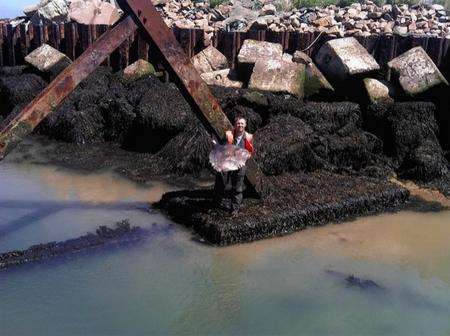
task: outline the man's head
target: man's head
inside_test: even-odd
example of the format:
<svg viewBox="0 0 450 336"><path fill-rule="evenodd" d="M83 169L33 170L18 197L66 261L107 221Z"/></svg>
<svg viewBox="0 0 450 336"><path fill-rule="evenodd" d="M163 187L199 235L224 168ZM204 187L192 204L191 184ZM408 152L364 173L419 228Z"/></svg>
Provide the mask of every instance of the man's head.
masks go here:
<svg viewBox="0 0 450 336"><path fill-rule="evenodd" d="M237 116L234 121L234 125L235 129L238 133L242 133L245 131L246 125L246 119L242 116Z"/></svg>

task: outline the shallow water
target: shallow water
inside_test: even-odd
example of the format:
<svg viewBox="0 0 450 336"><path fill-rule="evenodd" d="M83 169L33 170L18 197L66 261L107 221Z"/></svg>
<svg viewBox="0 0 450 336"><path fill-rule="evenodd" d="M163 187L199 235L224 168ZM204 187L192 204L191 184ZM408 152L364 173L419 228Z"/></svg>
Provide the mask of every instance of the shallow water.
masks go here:
<svg viewBox="0 0 450 336"><path fill-rule="evenodd" d="M159 198L161 193L174 187L158 182L145 186L138 186L110 172L80 174L49 166L8 161L0 163L0 251L25 248L33 244L77 237L102 225L111 225L120 219L129 219L132 224L155 229L150 238L136 245L88 253L0 273L0 335L88 335L217 334L365 335L450 335L450 211L431 213L404 212L370 217L336 225L307 230L285 237L225 248L215 248L195 242L191 233L151 210L149 203ZM352 285L346 279L351 274L369 281Z"/></svg>

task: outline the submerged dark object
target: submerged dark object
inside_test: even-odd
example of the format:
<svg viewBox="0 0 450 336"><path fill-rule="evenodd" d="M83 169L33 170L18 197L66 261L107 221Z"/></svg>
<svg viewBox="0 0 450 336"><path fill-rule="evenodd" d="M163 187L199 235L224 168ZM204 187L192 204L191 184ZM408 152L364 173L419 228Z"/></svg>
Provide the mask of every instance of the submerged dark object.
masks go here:
<svg viewBox="0 0 450 336"><path fill-rule="evenodd" d="M350 275L345 279L348 287L356 287L362 289L380 289L383 288L374 281L369 279L364 279L357 277L354 275Z"/></svg>
<svg viewBox="0 0 450 336"><path fill-rule="evenodd" d="M369 279L365 279L357 276L353 274L347 275L341 272L336 271L332 270L326 270L326 273L332 275L345 283L346 286L350 288L357 288L363 290L381 290L386 288L384 287L373 280Z"/></svg>
<svg viewBox="0 0 450 336"><path fill-rule="evenodd" d="M0 270L4 270L13 267L45 260L59 256L71 254L107 245L111 245L120 243L137 241L145 238L146 231L138 227L131 226L127 219L117 223L115 228L109 228L105 226L100 226L95 233L89 233L80 237L60 242L53 242L35 245L25 250L21 250L6 252L0 254Z"/></svg>
<svg viewBox="0 0 450 336"><path fill-rule="evenodd" d="M216 245L228 245L283 235L311 226L318 226L331 222L338 221L397 208L409 198L409 192L405 189L384 180L359 176L343 175L322 171L308 174L287 174L265 178L264 183L266 187L265 196L259 200L246 198L238 216L230 217L222 210L215 208L212 199L214 190L206 189L177 191L164 194L161 200L155 205L160 208L176 221L193 229L196 233L209 242Z"/></svg>

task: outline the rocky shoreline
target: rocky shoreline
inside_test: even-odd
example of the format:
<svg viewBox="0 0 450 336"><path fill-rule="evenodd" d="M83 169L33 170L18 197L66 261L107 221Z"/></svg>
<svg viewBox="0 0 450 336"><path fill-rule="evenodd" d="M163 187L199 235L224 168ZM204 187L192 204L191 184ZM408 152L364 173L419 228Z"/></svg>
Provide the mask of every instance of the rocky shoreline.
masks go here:
<svg viewBox="0 0 450 336"><path fill-rule="evenodd" d="M168 26L188 29L201 28L205 33L206 46L211 41L212 33L219 30L234 31L265 30L274 31L321 32L335 37L356 36L366 36L384 34L412 35L434 37L450 37L450 18L448 10L440 4L425 2L411 5L405 4L387 4L379 5L375 2L368 0L352 3L342 2L326 6L315 6L313 2L269 0L259 1L242 0L226 1L178 0L152 0ZM115 9L115 1L87 0L78 0L70 2L65 0L44 0L34 6L27 6L24 10L25 16L10 21L13 25L29 22L67 22L71 20L85 24L112 24L119 18L120 10Z"/></svg>
<svg viewBox="0 0 450 336"><path fill-rule="evenodd" d="M440 36L445 37L450 35L450 18L447 11L443 6L438 4L396 5L386 4L378 7L373 1L365 1L353 3L348 6L331 5L324 7L302 7L295 8L291 2L269 1L258 2L250 1L225 1L212 8L208 2L185 0L178 1L168 0L156 0L156 4L167 25L182 28L196 28L203 29L207 35L215 30L242 31L265 29L276 32L285 31L312 32L320 32L337 37L354 36L369 36L373 34L395 34L404 35L408 34L428 36Z"/></svg>

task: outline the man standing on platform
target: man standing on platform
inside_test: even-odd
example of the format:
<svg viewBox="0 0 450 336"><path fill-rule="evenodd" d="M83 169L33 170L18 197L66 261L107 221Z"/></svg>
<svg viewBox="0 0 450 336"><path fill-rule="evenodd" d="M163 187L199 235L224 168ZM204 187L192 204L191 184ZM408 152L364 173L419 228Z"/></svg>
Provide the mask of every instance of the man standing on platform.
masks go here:
<svg viewBox="0 0 450 336"><path fill-rule="evenodd" d="M217 204L223 207L223 200L225 196L225 190L228 183L231 183L231 196L230 194L231 206L230 211L233 216L237 215L240 209L243 197L244 178L245 178L246 169L245 164L241 169L225 172L219 172L216 174L216 178L214 191L215 193L214 197ZM253 135L245 131L246 125L246 119L241 116L236 116L234 123L234 128L226 132L226 136L227 144L236 146L240 148L245 149L252 155L253 153Z"/></svg>

